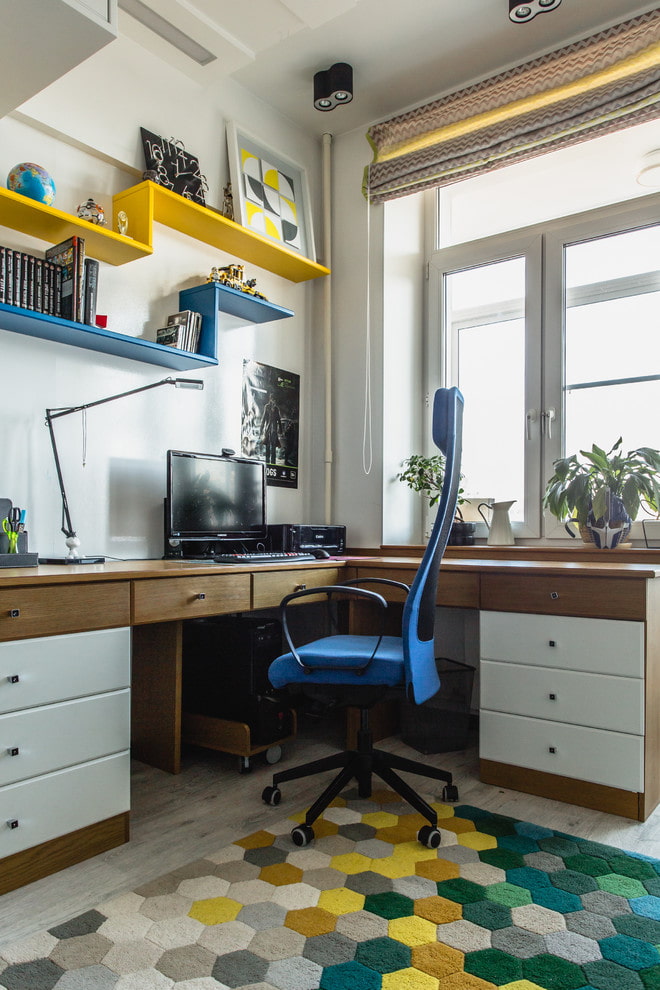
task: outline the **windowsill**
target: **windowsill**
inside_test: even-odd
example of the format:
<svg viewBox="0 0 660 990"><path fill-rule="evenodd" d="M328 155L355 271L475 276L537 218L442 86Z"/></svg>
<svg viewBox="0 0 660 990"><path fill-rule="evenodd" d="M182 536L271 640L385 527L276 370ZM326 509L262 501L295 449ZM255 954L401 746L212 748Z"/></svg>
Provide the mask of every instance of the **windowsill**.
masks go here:
<svg viewBox="0 0 660 990"><path fill-rule="evenodd" d="M552 546L540 544L535 545L493 546L482 544L471 546L447 546L445 553L446 558L509 559L527 560L592 561L602 563L604 559L622 563L647 563L660 562L660 548L651 548L631 546L618 547L613 550L601 550L581 542L576 545ZM374 551L387 556L422 556L425 547L421 545L382 545L379 551ZM355 551L362 554L366 551Z"/></svg>

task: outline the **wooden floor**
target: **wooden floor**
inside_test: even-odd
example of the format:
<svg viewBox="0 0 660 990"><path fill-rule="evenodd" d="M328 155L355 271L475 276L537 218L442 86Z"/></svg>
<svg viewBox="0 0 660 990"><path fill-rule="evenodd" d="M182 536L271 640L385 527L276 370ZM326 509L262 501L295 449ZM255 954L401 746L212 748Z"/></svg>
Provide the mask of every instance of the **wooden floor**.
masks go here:
<svg viewBox="0 0 660 990"><path fill-rule="evenodd" d="M282 785L282 804L275 809L264 805L260 796L274 769L256 757L251 774L238 774L238 758L194 748L185 754L183 773L175 776L135 763L132 790L131 842L65 871L0 897L0 948L35 931L53 926L105 900L223 847L237 837L250 833L306 806L321 790L319 777ZM426 756L422 760L453 772L462 802L660 858L660 809L644 824L483 784L478 779L476 745L465 751ZM303 726L297 741L288 744L277 769L323 756L342 745L342 725L325 721ZM417 759L420 755L394 736L378 746Z"/></svg>

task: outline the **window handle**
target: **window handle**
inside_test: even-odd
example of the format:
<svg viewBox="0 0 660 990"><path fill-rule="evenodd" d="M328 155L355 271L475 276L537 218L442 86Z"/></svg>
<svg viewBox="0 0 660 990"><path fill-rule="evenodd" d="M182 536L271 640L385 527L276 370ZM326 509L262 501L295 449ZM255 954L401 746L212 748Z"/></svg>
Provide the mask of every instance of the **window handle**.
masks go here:
<svg viewBox="0 0 660 990"><path fill-rule="evenodd" d="M542 421L542 431L547 439L552 439L552 424L556 417L556 411L553 407L543 411L541 415Z"/></svg>
<svg viewBox="0 0 660 990"><path fill-rule="evenodd" d="M529 440L531 436L531 425L537 421L538 417L538 409L531 409L527 411L526 416L525 430L526 440Z"/></svg>

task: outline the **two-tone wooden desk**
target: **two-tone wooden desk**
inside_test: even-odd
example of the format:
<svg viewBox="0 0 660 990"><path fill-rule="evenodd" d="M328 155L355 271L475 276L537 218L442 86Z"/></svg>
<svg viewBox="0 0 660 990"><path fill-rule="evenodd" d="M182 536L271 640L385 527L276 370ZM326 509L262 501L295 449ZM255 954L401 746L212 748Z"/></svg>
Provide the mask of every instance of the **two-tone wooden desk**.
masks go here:
<svg viewBox="0 0 660 990"><path fill-rule="evenodd" d="M284 595L298 588L337 583L342 577L379 576L410 580L419 562L417 558L371 558L286 565L228 566L162 561L143 561L67 567L46 566L0 570L0 852L0 893L125 842L128 836L129 755L175 773L180 769L182 658L182 625L185 619L276 607ZM486 685L481 702L481 772L483 780L644 820L660 800L660 732L658 726L658 645L660 641L660 569L641 563L617 563L608 555L602 563L449 558L442 564L438 604L480 610L482 679Z"/></svg>

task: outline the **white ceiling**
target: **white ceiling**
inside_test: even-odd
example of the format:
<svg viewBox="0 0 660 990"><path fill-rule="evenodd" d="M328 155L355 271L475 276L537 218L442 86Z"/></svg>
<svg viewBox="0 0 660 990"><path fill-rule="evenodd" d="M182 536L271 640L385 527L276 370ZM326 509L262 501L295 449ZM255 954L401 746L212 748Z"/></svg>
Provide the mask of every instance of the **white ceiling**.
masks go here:
<svg viewBox="0 0 660 990"><path fill-rule="evenodd" d="M563 0L557 9L540 14L526 24L513 24L508 17L508 0L266 0L141 0L150 8L217 56L207 66L200 66L122 10L120 1L119 30L205 85L214 86L229 76L310 132L337 134L358 128L522 61L657 6L656 2L635 2L631 0ZM312 99L313 74L341 60L354 67L354 100L326 114L314 109Z"/></svg>

